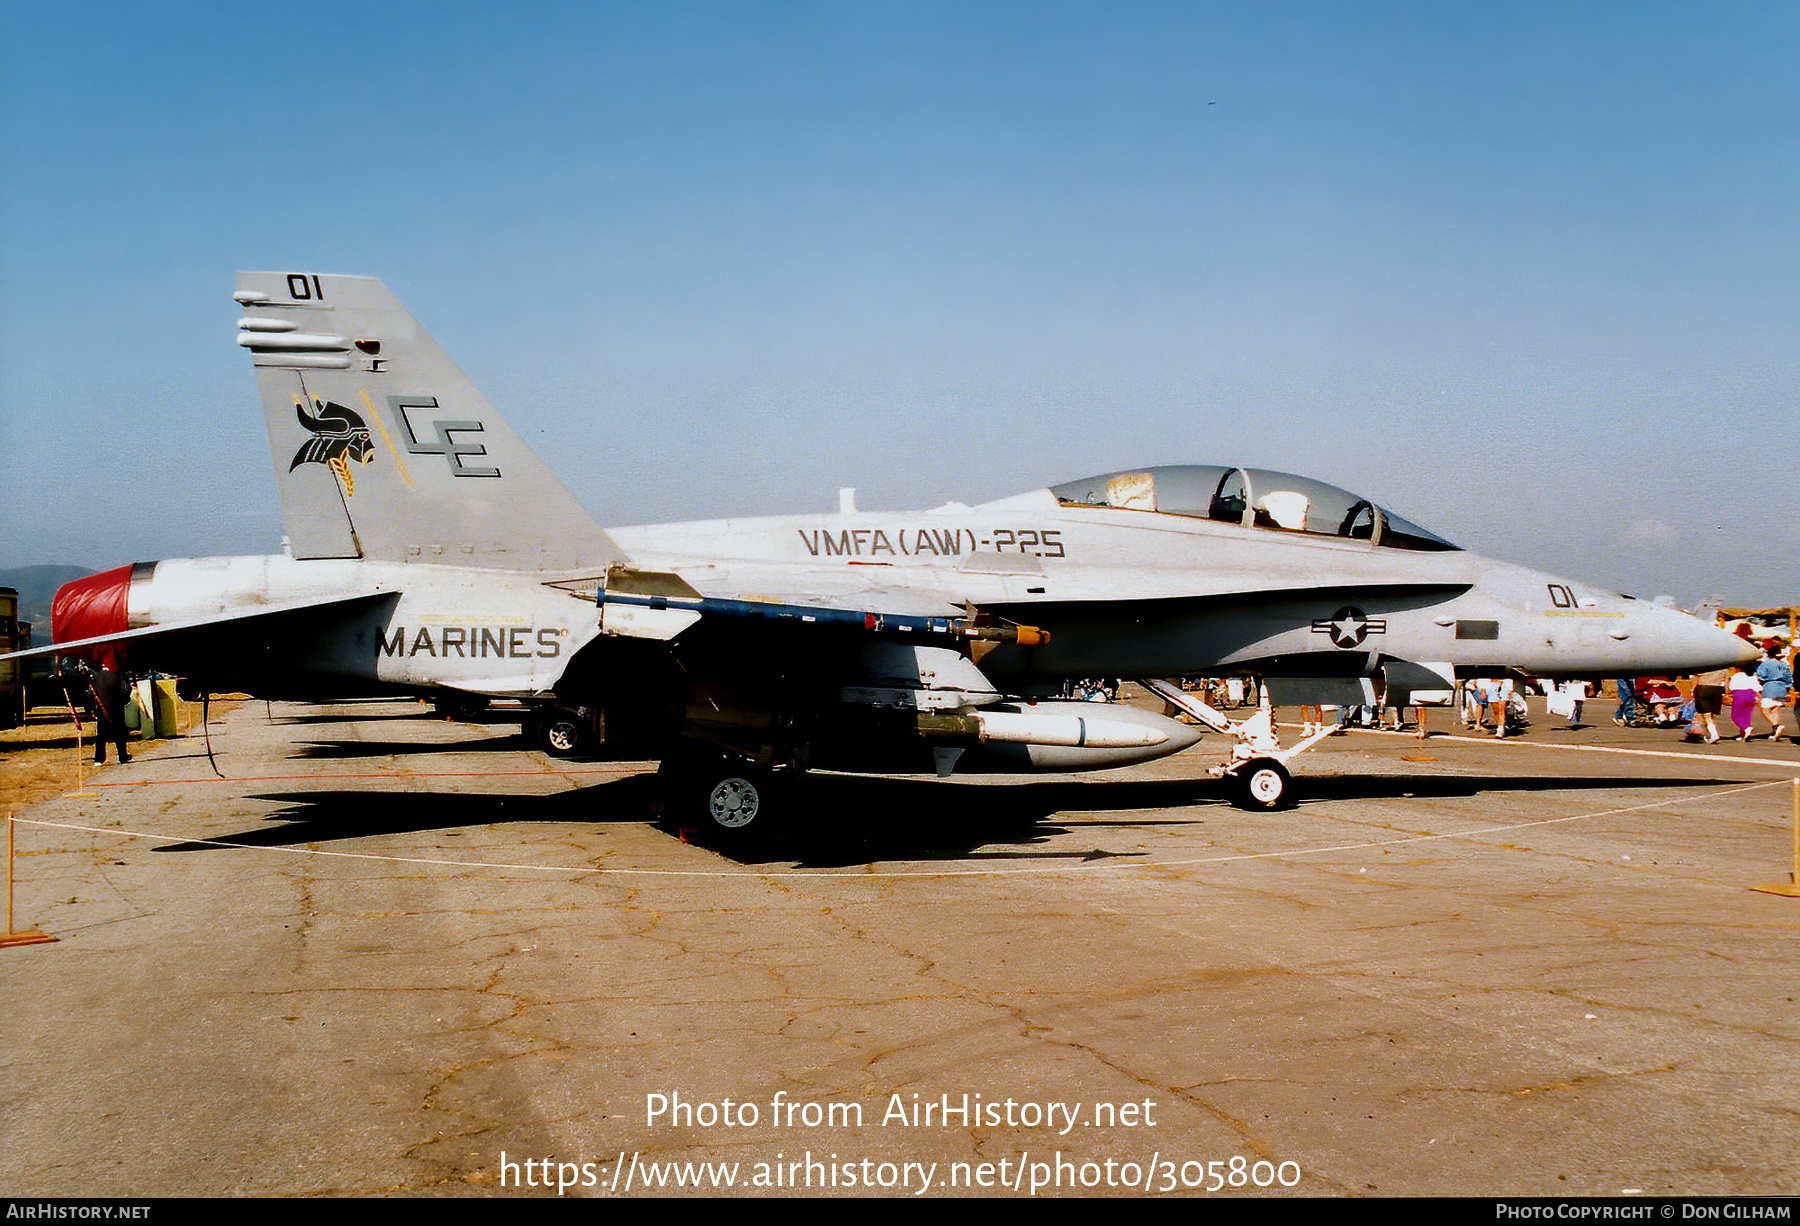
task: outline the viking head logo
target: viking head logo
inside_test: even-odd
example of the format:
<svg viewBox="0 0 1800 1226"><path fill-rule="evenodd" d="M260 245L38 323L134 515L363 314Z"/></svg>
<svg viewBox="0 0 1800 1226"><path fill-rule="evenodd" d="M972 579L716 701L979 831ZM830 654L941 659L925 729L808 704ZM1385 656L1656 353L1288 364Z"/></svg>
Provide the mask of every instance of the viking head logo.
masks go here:
<svg viewBox="0 0 1800 1226"><path fill-rule="evenodd" d="M296 400L296 410L299 422L312 436L297 450L290 468L290 473L304 463L322 463L331 469L342 482L346 496L354 496L354 481L348 466L349 459L368 464L373 454L372 439L367 425L357 413L339 404L314 399L316 414L309 414L303 403Z"/></svg>

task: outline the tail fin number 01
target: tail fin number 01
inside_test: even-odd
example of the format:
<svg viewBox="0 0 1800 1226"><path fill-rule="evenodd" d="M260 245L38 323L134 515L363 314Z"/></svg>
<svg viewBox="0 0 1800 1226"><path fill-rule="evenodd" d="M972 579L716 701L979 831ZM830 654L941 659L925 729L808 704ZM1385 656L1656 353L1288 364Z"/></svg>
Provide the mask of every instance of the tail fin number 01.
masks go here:
<svg viewBox="0 0 1800 1226"><path fill-rule="evenodd" d="M321 282L317 274L287 274L286 279L289 294L294 301L323 301L324 297Z"/></svg>

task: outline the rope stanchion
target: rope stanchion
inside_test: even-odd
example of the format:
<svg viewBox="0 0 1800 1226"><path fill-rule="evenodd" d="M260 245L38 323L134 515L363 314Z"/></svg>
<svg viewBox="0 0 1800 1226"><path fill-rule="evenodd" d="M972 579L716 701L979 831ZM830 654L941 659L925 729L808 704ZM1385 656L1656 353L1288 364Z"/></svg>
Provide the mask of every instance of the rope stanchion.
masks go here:
<svg viewBox="0 0 1800 1226"><path fill-rule="evenodd" d="M1787 883L1759 883L1749 888L1757 891L1788 897L1800 897L1800 776L1793 779L1792 864Z"/></svg>
<svg viewBox="0 0 1800 1226"><path fill-rule="evenodd" d="M6 932L0 936L0 948L4 948L54 942L58 939L35 928L21 931L14 929L13 889L14 877L14 816L9 812L7 819L6 888Z"/></svg>
<svg viewBox="0 0 1800 1226"><path fill-rule="evenodd" d="M66 703L75 731L75 746L77 758L77 779L76 790L68 795L77 798L95 798L98 794L86 789L85 780L85 757L82 746L82 726L81 719L66 685L63 688Z"/></svg>

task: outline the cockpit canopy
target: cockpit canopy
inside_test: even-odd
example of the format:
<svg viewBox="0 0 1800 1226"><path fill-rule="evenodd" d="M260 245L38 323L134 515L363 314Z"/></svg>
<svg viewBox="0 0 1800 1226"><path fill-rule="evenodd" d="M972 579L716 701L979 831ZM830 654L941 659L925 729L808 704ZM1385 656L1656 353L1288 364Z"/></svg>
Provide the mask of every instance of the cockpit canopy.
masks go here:
<svg viewBox="0 0 1800 1226"><path fill-rule="evenodd" d="M1451 551L1460 547L1354 494L1319 481L1278 471L1209 466L1166 466L1110 473L1057 485L1052 490L1062 505L1144 511L1207 519L1230 524L1372 542L1374 546L1422 551Z"/></svg>

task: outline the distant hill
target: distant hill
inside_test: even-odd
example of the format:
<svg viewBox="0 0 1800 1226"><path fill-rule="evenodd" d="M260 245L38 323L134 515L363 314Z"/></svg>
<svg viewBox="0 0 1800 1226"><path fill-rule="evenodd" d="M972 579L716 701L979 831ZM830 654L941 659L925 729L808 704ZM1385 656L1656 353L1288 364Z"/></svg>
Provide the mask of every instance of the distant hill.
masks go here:
<svg viewBox="0 0 1800 1226"><path fill-rule="evenodd" d="M63 565L39 565L0 570L0 587L9 587L18 590L20 603L19 620L31 623L33 644L48 645L52 604L56 590L65 583L97 572L87 568Z"/></svg>

